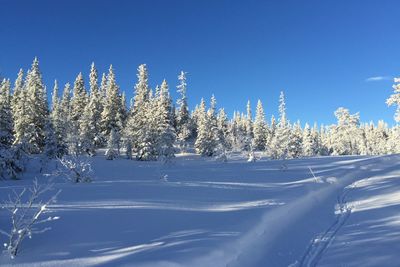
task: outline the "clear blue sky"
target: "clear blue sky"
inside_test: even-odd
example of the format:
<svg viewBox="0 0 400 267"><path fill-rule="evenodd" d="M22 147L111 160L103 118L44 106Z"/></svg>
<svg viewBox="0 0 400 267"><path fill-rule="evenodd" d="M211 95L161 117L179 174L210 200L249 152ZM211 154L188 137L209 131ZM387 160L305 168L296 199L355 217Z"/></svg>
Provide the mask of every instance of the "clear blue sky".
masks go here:
<svg viewBox="0 0 400 267"><path fill-rule="evenodd" d="M392 125L394 109L386 107L385 100L391 92L392 77L400 74L400 2L384 0L338 0L292 1L284 0L266 1L180 0L113 1L93 0L80 1L28 0L0 0L0 75L14 79L20 67L28 69L34 56L38 56L46 84L51 88L54 79L58 79L60 84L73 81L80 70L87 76L90 64L93 60L100 71L106 71L110 63L115 67L119 86L131 97L136 77L136 69L139 64L147 63L150 74L150 82L153 87L166 77L172 91L176 90L177 75L180 70L188 71L188 91L190 106L194 106L203 96L207 99L214 93L220 106L224 106L230 115L234 109L244 110L248 98L254 107L258 98L262 99L268 118L277 111L279 91L284 90L287 96L288 118L293 121L328 123L334 122L333 111L340 106L348 107L351 112L360 112L362 121L384 119ZM378 76L382 77L371 81L365 79Z"/></svg>

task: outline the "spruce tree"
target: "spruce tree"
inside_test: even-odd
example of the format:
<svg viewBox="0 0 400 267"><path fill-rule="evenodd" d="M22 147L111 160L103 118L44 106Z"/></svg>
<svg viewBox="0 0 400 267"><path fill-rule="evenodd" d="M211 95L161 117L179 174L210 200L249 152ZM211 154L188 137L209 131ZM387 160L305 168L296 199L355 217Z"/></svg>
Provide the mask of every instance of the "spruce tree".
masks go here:
<svg viewBox="0 0 400 267"><path fill-rule="evenodd" d="M23 139L29 142L29 152L34 153L38 153L42 152L45 144L45 130L46 124L48 117L48 108L46 90L42 80L42 76L39 67L39 62L36 57L33 62L30 70L27 75L25 84L26 88L26 98L27 106L26 104L25 125L26 123L25 133Z"/></svg>
<svg viewBox="0 0 400 267"><path fill-rule="evenodd" d="M266 130L267 132L266 126L264 110L262 104L262 103L259 99L258 101L256 111L256 116L255 118L253 130L254 134L253 143L253 148L256 150L261 150L259 151L265 150L266 146L266 141L267 135Z"/></svg>
<svg viewBox="0 0 400 267"><path fill-rule="evenodd" d="M389 106L395 105L396 107L396 111L394 117L394 118L396 122L400 122L400 78L395 78L394 81L394 85L392 86L394 90L394 93L386 100L386 104Z"/></svg>
<svg viewBox="0 0 400 267"><path fill-rule="evenodd" d="M175 153L174 144L176 136L173 124L172 101L169 93L168 86L167 82L164 80L161 85L158 98L157 115L158 125L157 130L158 138L157 143L158 157L165 161L168 161L173 158Z"/></svg>
<svg viewBox="0 0 400 267"><path fill-rule="evenodd" d="M279 114L280 114L279 118L278 123L274 132L274 136L273 137L270 144L270 154L273 159L284 159L288 157L289 142L290 134L290 128L286 118L286 108L285 97L283 92L281 91L279 101Z"/></svg>
<svg viewBox="0 0 400 267"><path fill-rule="evenodd" d="M148 119L150 115L149 112L152 106L153 106L149 98L150 92L148 81L148 74L147 69L145 64L143 64L138 67L138 73L137 75L138 81L135 86L135 93L132 106L131 111L129 115L127 125L125 131L125 135L128 140L132 143L133 150L137 152L137 159L144 160L147 154L147 148L149 148L149 138L151 137L145 135L151 134L149 132L149 126Z"/></svg>
<svg viewBox="0 0 400 267"><path fill-rule="evenodd" d="M105 98L103 111L101 115L102 119L103 135L109 139L108 136L113 128L117 137L120 133L121 127L118 123L119 109L121 104L119 92L119 88L116 82L114 71L111 64L107 77L106 98Z"/></svg>
<svg viewBox="0 0 400 267"><path fill-rule="evenodd" d="M0 147L9 148L13 142L13 120L11 106L10 81L5 79L0 83Z"/></svg>
<svg viewBox="0 0 400 267"><path fill-rule="evenodd" d="M177 102L178 104L178 109L176 119L176 127L177 137L180 149L184 152L187 148L189 139L192 137L192 132L191 127L189 110L187 100L187 90L186 73L182 71L178 76L179 84L177 87L179 89L177 90L180 95L180 97Z"/></svg>
<svg viewBox="0 0 400 267"><path fill-rule="evenodd" d="M197 153L203 156L214 156L217 144L215 142L215 135L213 127L213 111L215 110L215 106L211 106L208 112L206 112L205 102L202 98L199 108L198 119L197 136L195 144L195 148Z"/></svg>

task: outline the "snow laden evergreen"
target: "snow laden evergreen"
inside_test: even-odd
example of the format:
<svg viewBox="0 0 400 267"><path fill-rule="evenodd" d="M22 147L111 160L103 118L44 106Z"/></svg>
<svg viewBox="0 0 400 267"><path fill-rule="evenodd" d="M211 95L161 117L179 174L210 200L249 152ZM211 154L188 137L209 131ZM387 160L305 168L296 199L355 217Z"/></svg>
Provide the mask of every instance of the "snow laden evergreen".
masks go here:
<svg viewBox="0 0 400 267"><path fill-rule="evenodd" d="M279 114L280 114L277 125L275 130L274 128L274 135L272 138L270 145L270 156L274 159L284 159L288 157L290 138L291 132L290 134L290 129L289 124L286 117L286 108L285 97L282 91L279 98Z"/></svg>
<svg viewBox="0 0 400 267"><path fill-rule="evenodd" d="M89 79L90 91L88 103L85 107L82 119L81 127L82 149L90 155L95 155L95 149L101 146L104 141L104 138L102 134L102 113L104 108L103 105L104 102L98 84L98 75L97 70L94 63L92 63L90 71Z"/></svg>
<svg viewBox="0 0 400 267"><path fill-rule="evenodd" d="M254 135L252 143L254 149L257 150L262 151L266 149L268 133L267 132L267 126L265 120L265 115L262 103L260 100L258 100L256 110L256 114L253 129L253 135Z"/></svg>
<svg viewBox="0 0 400 267"><path fill-rule="evenodd" d="M152 130L154 129L154 121L151 121L154 114L154 103L150 96L150 89L148 83L148 74L146 65L143 64L138 67L138 72L137 76L138 80L135 86L135 96L134 94L132 109L129 115L127 125L125 132L126 137L132 144L133 151L136 152L136 158L139 160L152 160L156 159L157 150L155 146L154 133Z"/></svg>
<svg viewBox="0 0 400 267"><path fill-rule="evenodd" d="M13 142L13 120L11 102L10 81L5 79L4 78L0 85L0 146L6 147L10 147Z"/></svg>
<svg viewBox="0 0 400 267"><path fill-rule="evenodd" d="M157 124L157 151L158 157L164 161L169 161L173 158L175 154L175 150L174 145L176 137L175 130L173 126L174 119L174 115L172 105L172 100L170 96L168 85L165 79L161 84L159 93L156 97L156 118Z"/></svg>
<svg viewBox="0 0 400 267"><path fill-rule="evenodd" d="M177 86L177 90L180 95L180 97L177 102L178 106L176 118L176 130L177 138L181 151L185 152L188 146L188 142L192 136L190 117L189 109L187 101L187 90L186 73L182 71L178 76L179 85Z"/></svg>
<svg viewBox="0 0 400 267"><path fill-rule="evenodd" d="M400 78L395 78L394 80L395 84L392 86L394 90L394 92L386 101L387 105L390 106L395 105L396 107L396 111L394 117L394 118L396 122L400 122Z"/></svg>
<svg viewBox="0 0 400 267"><path fill-rule="evenodd" d="M300 121L298 121L290 128L289 137L288 148L288 152L287 154L288 158L299 158L303 156L303 152L302 148L303 144L303 132L301 128Z"/></svg>
<svg viewBox="0 0 400 267"><path fill-rule="evenodd" d="M82 73L79 73L74 83L73 90L73 94L70 102L69 129L69 134L71 135L68 139L69 153L74 154L81 154L84 148L82 147L83 139L82 141L83 133L84 135L82 126L85 119L83 116L85 108L88 102L88 98L83 77Z"/></svg>
<svg viewBox="0 0 400 267"><path fill-rule="evenodd" d="M350 114L349 110L341 107L335 111L335 116L337 119L337 124L331 127L332 149L332 155L351 155L359 153L361 131L359 127L360 124L359 119L359 114Z"/></svg>
<svg viewBox="0 0 400 267"><path fill-rule="evenodd" d="M206 111L206 107L204 99L202 99L199 108L198 112L197 125L198 125L197 130L197 137L195 143L195 148L197 153L203 156L211 156L215 155L218 142L218 135L215 111L216 100L213 96L212 98L209 111Z"/></svg>
<svg viewBox="0 0 400 267"><path fill-rule="evenodd" d="M87 155L93 156L100 147L112 152L107 154L110 159L123 152L129 160L134 157L138 160L157 160L170 161L178 151L187 153L192 146L199 155L206 156L214 156L225 161L228 154L245 152L257 158L255 151L273 159L279 159L333 155L380 155L400 152L399 138L400 128L396 125L390 128L385 122L361 124L359 113L351 114L347 108L339 108L335 112L337 123L327 126L314 124L313 128L307 123L303 128L300 122L291 124L286 115L285 95L282 91L279 98L279 116L277 121L273 115L267 121L261 101L257 102L254 120L250 102L245 107L245 112L234 111L231 118L222 107L217 113L215 96L211 97L209 110L203 100L191 111L188 105L186 72L181 71L178 76L177 91L179 95L176 107L169 91L169 87L166 79L152 91L149 85L149 76L146 64L140 65L137 70L137 78L132 99L126 99L125 92L120 92L114 69L110 66L108 73L101 75L100 84L96 65L92 63L87 80L90 87L85 88L85 79L82 73L77 76L72 88L69 83L65 84L61 97L59 84L55 81L51 97L51 106L47 102L47 93L39 67L39 60L35 58L30 69L25 73L21 68L13 84L9 79L3 79L0 83L0 161L2 178L17 178L19 172L24 169L23 159L25 154L43 154L50 158L55 157ZM395 79L394 92L387 100L387 104L397 106L395 118L399 122L399 88L400 79Z"/></svg>
<svg viewBox="0 0 400 267"><path fill-rule="evenodd" d="M121 132L123 127L123 123L121 119L120 113L121 99L119 91L119 86L117 85L114 70L111 64L107 77L106 96L104 102L103 110L101 114L101 118L102 130L103 135L107 140L113 128L116 134L117 142L119 142Z"/></svg>
<svg viewBox="0 0 400 267"><path fill-rule="evenodd" d="M20 137L18 141L26 140L29 144L29 153L42 153L45 143L45 128L48 117L48 107L46 89L42 79L42 75L39 68L39 62L37 58L35 58L27 75L25 85L26 95L25 99L26 103L24 115L22 124L20 127L24 127L24 132L22 137Z"/></svg>

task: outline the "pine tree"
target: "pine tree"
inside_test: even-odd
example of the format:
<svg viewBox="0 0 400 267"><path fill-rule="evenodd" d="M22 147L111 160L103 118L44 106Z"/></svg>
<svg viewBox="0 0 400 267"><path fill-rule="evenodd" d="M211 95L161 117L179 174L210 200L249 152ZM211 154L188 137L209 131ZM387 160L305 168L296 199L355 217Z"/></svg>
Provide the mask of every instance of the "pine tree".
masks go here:
<svg viewBox="0 0 400 267"><path fill-rule="evenodd" d="M177 90L180 95L180 100L179 98L177 102L179 107L177 112L176 121L176 127L177 137L181 151L185 151L188 145L188 141L192 136L192 131L190 125L190 117L189 110L187 102L187 92L186 73L182 71L181 72L178 77L179 85L177 86L178 90Z"/></svg>
<svg viewBox="0 0 400 267"><path fill-rule="evenodd" d="M71 135L70 138L71 144L70 149L72 149L74 154L79 154L83 151L82 142L83 144L82 135L83 135L82 130L82 125L85 120L83 117L85 113L85 109L88 103L88 98L86 90L82 73L79 73L74 83L73 94L70 103L70 130L69 134ZM72 137L72 134L77 135Z"/></svg>
<svg viewBox="0 0 400 267"><path fill-rule="evenodd" d="M158 98L157 105L157 116L158 124L157 130L158 138L157 143L158 157L165 161L168 161L173 158L175 153L174 144L176 136L175 135L175 131L173 125L172 101L168 89L168 83L164 80L161 85Z"/></svg>
<svg viewBox="0 0 400 267"><path fill-rule="evenodd" d="M108 138L112 128L116 133L117 137L120 133L121 129L121 125L118 124L119 110L121 104L119 92L119 88L116 82L114 71L111 64L107 77L106 98L105 98L103 111L102 114L103 135ZM119 143L119 139L117 142Z"/></svg>
<svg viewBox="0 0 400 267"><path fill-rule="evenodd" d="M88 107L89 111L88 117L90 118L89 127L88 127L93 133L93 139L94 137L93 143L94 147L98 147L102 144L101 125L102 114L104 107L103 108L104 99L99 88L98 83L98 75L97 70L94 63L92 63L89 78L90 90L90 94Z"/></svg>
<svg viewBox="0 0 400 267"><path fill-rule="evenodd" d="M303 155L307 157L316 155L315 154L314 145L314 142L309 124L307 123L306 123L304 128L303 135Z"/></svg>
<svg viewBox="0 0 400 267"><path fill-rule="evenodd" d="M20 108L21 102L25 102L23 98L24 81L24 73L22 69L20 69L18 73L17 78L15 81L11 103L12 110L13 116L14 121L22 116L24 115L20 113Z"/></svg>
<svg viewBox="0 0 400 267"><path fill-rule="evenodd" d="M217 119L218 139L218 145L221 147L219 148L225 150L230 149L230 145L228 141L229 135L229 126L227 114L226 114L224 109L222 108L221 108L218 113Z"/></svg>
<svg viewBox="0 0 400 267"><path fill-rule="evenodd" d="M46 124L48 117L48 106L47 101L46 90L42 80L42 76L39 67L39 62L36 57L33 62L30 70L27 75L25 84L26 88L26 102L27 102L24 123L26 127L23 139L29 142L29 149L31 153L38 153L42 152L45 144L45 130Z"/></svg>
<svg viewBox="0 0 400 267"><path fill-rule="evenodd" d="M149 111L151 111L153 104L150 100L150 91L148 83L148 72L145 64L143 64L138 67L138 73L137 75L138 81L135 86L135 94L133 100L132 108L130 113L125 131L125 136L132 143L133 149L137 152L136 156L138 160L143 160L154 159L153 154L155 148L153 148L150 139L152 134L149 130L150 125L149 121L149 117L152 117Z"/></svg>
<svg viewBox="0 0 400 267"><path fill-rule="evenodd" d="M108 139L107 148L105 155L107 160L113 160L117 155L117 149L116 151L118 140L116 131L112 128L110 131L110 134Z"/></svg>
<svg viewBox="0 0 400 267"><path fill-rule="evenodd" d="M338 121L336 125L331 126L332 138L332 147L334 155L355 155L359 153L359 146L361 135L359 127L360 124L359 119L359 114L350 114L349 110L344 108L340 107L334 113Z"/></svg>
<svg viewBox="0 0 400 267"><path fill-rule="evenodd" d="M262 104L262 103L259 99L258 101L256 111L256 115L254 125L254 130L253 128L254 133L253 144L253 148L256 150L261 150L259 151L265 150L266 146L267 131L266 127L264 110Z"/></svg>
<svg viewBox="0 0 400 267"><path fill-rule="evenodd" d="M216 150L217 144L215 141L216 137L216 130L213 125L214 124L213 119L214 114L215 110L215 100L210 101L212 104L207 113L206 111L205 102L202 98L199 108L198 121L197 136L195 144L195 148L197 153L203 156L213 156Z"/></svg>
<svg viewBox="0 0 400 267"><path fill-rule="evenodd" d="M302 156L302 151L303 139L302 137L303 133L301 128L300 121L297 121L290 130L289 140L288 147L288 157L291 158L298 158Z"/></svg>
<svg viewBox="0 0 400 267"><path fill-rule="evenodd" d="M251 150L253 135L253 128L252 115L250 101L248 101L246 106L247 114L246 116L244 128L246 137L245 140L245 150L249 151L250 150Z"/></svg>
<svg viewBox="0 0 400 267"><path fill-rule="evenodd" d="M286 110L285 97L283 92L281 92L279 100L280 104L279 105L279 110L280 116L274 132L274 135L271 141L270 146L270 154L273 159L284 159L288 157L289 142L290 134L290 128L286 118Z"/></svg>
<svg viewBox="0 0 400 267"><path fill-rule="evenodd" d="M11 106L10 81L5 79L0 83L0 147L9 148L13 142L13 120Z"/></svg>
<svg viewBox="0 0 400 267"><path fill-rule="evenodd" d="M395 78L394 81L395 84L392 86L394 90L394 93L386 100L386 104L389 106L395 105L396 106L396 111L394 117L394 118L396 122L400 122L400 78Z"/></svg>
<svg viewBox="0 0 400 267"><path fill-rule="evenodd" d="M65 139L62 139L65 137L65 133L62 132L65 131L65 119L61 116L63 116L62 111L61 102L58 96L59 90L57 81L55 81L52 96L52 108L50 116L50 120L46 124L45 152L49 158L54 156L60 157L67 153Z"/></svg>

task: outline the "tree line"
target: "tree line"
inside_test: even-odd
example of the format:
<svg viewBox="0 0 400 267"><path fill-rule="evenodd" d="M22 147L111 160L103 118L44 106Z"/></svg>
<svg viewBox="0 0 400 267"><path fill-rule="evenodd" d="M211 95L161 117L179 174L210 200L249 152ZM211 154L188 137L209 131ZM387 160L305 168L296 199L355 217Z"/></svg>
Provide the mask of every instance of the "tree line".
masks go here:
<svg viewBox="0 0 400 267"><path fill-rule="evenodd" d="M124 153L128 159L147 160L170 160L177 152L184 152L191 148L197 153L203 156L223 156L232 151L243 152L263 151L265 155L273 159L296 158L307 156L344 155L374 155L400 152L399 138L400 130L398 126L390 127L382 120L376 125L372 123L361 124L359 114L351 114L348 109L340 108L335 111L337 123L329 126L305 124L303 128L299 121L291 124L286 115L285 94L281 92L279 100L279 116L266 120L262 102L258 100L254 117L249 101L246 113L234 112L233 117L229 119L223 108L217 109L217 99L212 95L208 108L204 99L190 112L188 105L186 73L182 71L178 76L177 90L180 96L175 105L170 93L170 89L166 79L153 90L149 85L147 65L143 64L138 67L133 99L128 100L118 85L113 67L99 77L94 62L91 66L88 86L81 72L72 84L66 83L61 93L57 81L55 81L49 105L46 89L39 66L39 62L36 57L26 74L21 68L14 83L7 79L3 79L0 84L0 164L2 177L15 177L23 168L19 162L23 154L45 154L48 158L85 154L93 156L99 148L106 148L106 155L109 160ZM399 105L399 85L394 85L395 92L387 101L388 105ZM395 118L400 119L398 110Z"/></svg>

